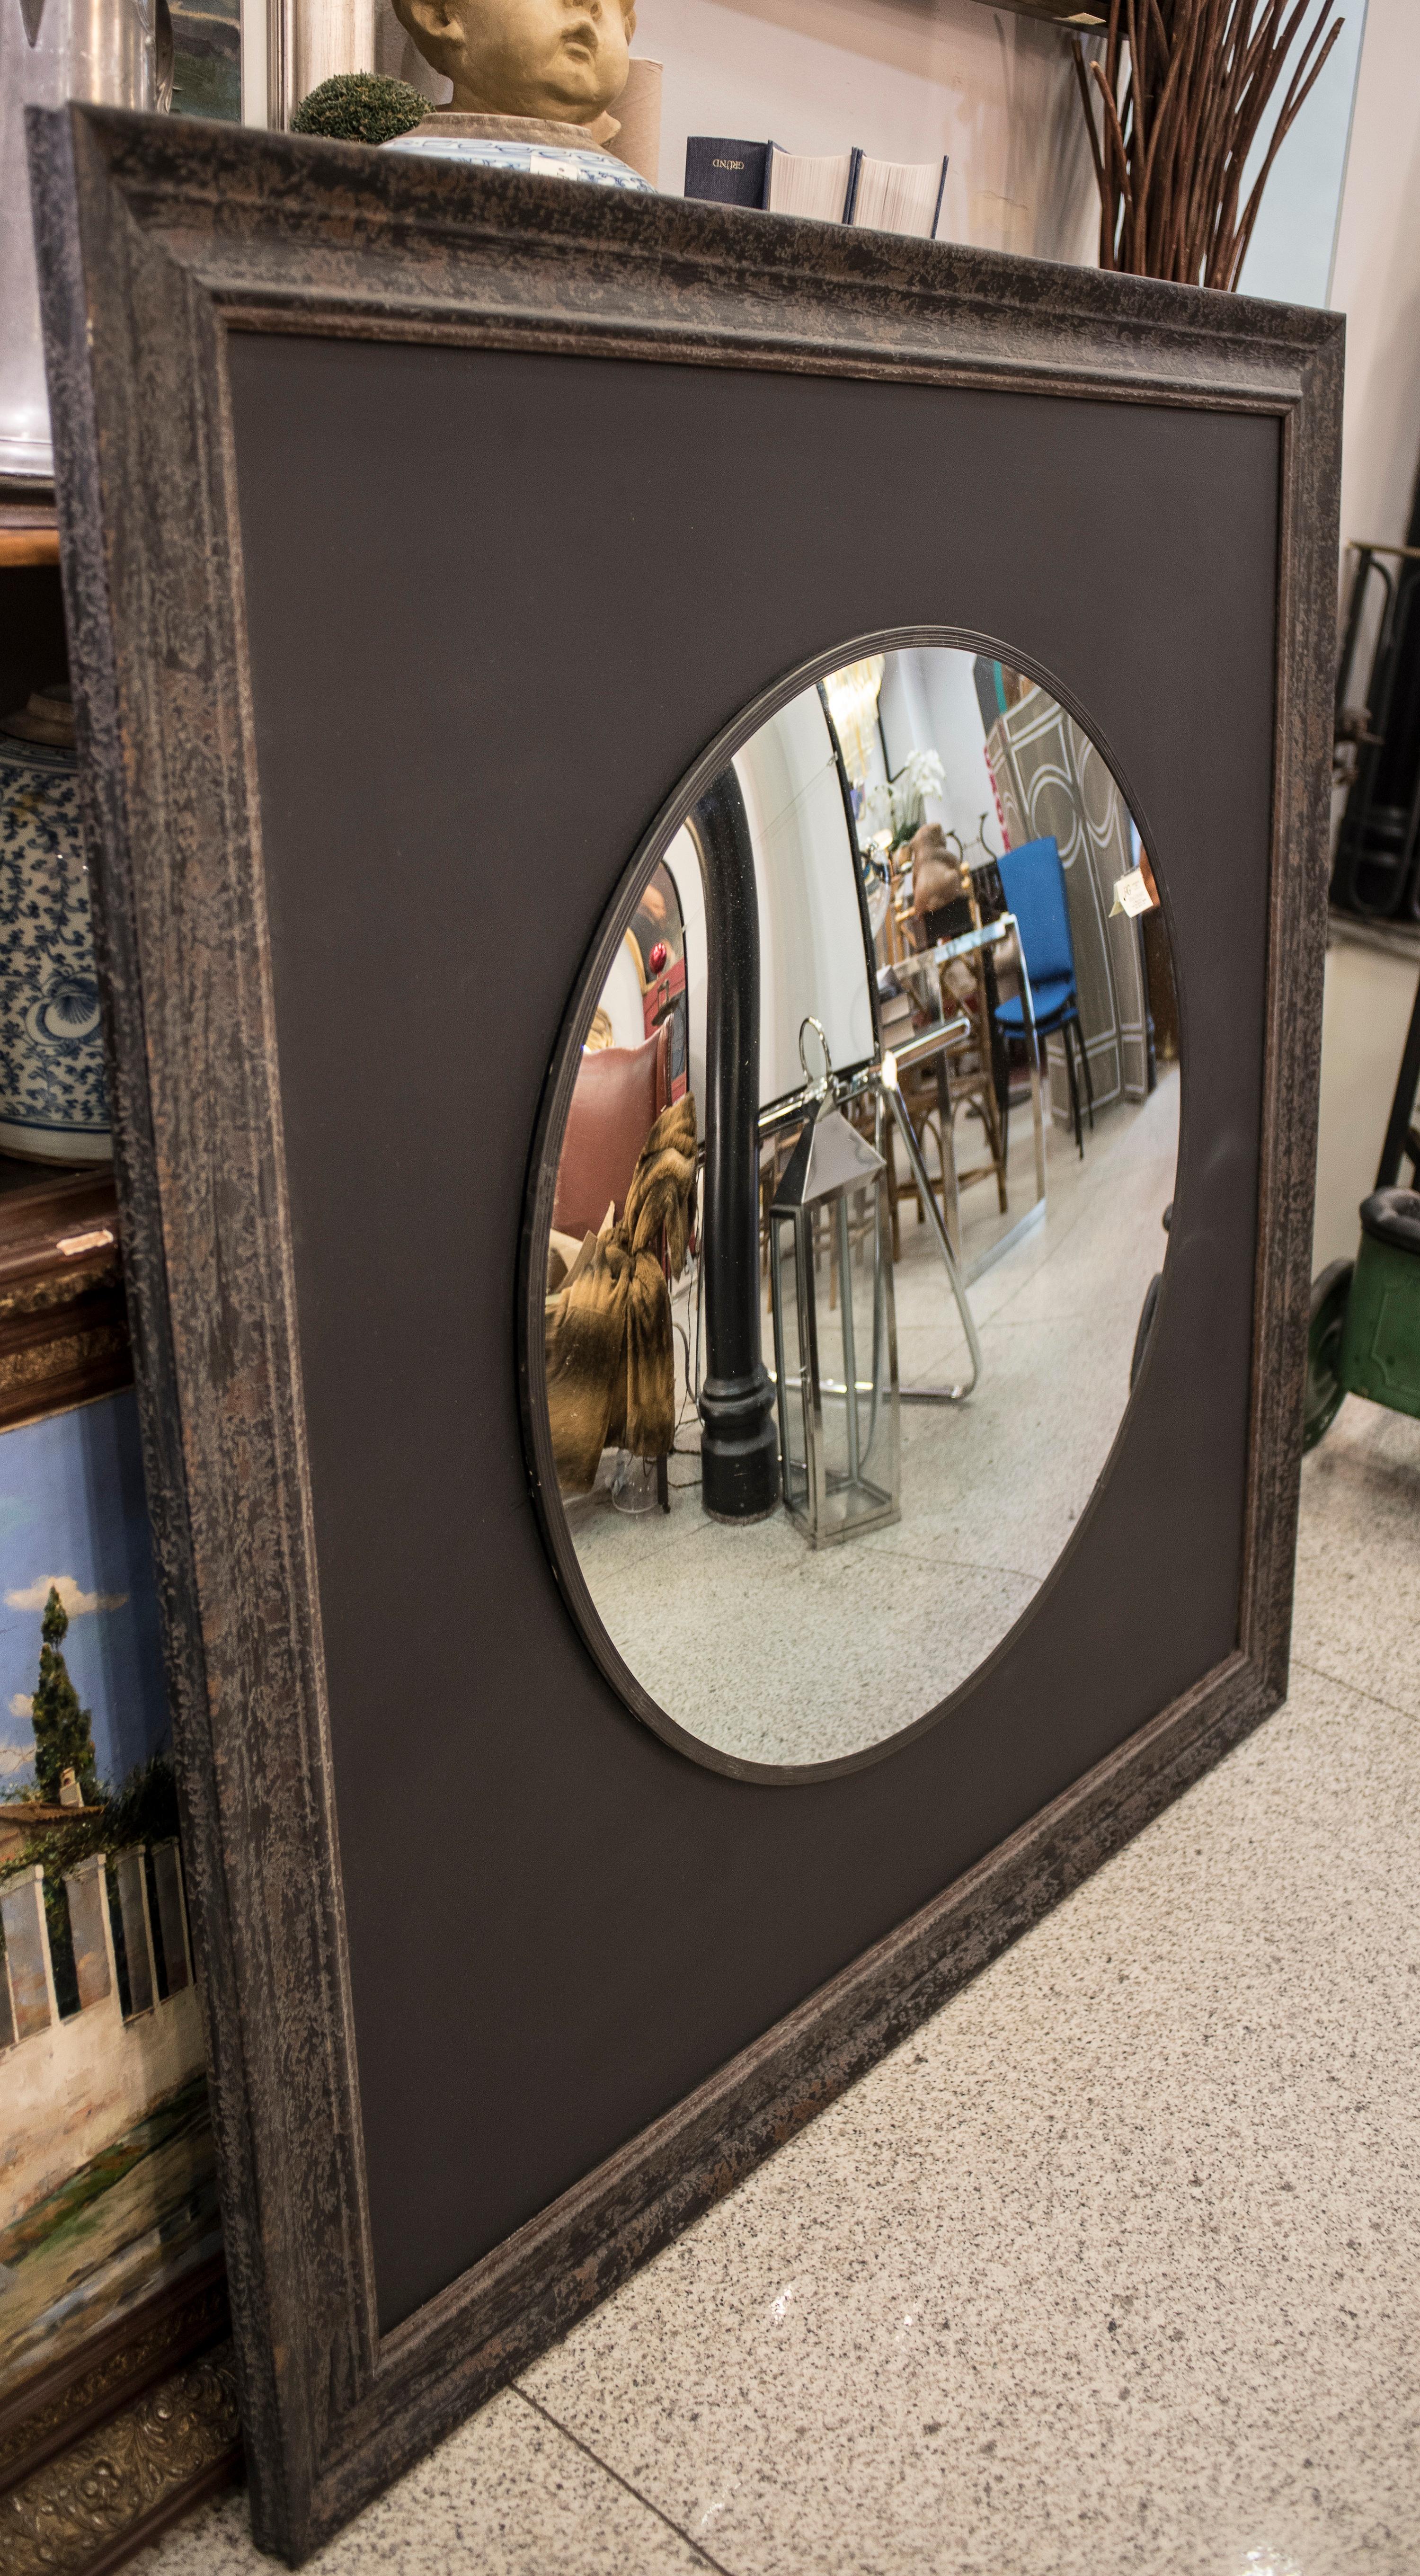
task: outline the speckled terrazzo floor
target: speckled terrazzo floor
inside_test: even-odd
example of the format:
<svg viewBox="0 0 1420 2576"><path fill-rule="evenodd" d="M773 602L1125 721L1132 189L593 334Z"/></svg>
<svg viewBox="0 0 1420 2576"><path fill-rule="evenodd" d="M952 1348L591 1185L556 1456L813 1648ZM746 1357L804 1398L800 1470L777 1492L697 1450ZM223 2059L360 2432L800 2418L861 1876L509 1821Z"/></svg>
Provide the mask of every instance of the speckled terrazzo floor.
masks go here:
<svg viewBox="0 0 1420 2576"><path fill-rule="evenodd" d="M848 1756L914 1722L968 1676L1014 1626L1061 1554L1105 1464L1127 1405L1130 1363L1143 1298L1167 1251L1160 1218L1175 1186L1180 1081L1173 1070L1146 1102L1103 1111L1081 1159L1068 1132L1048 1129L1048 1198L1042 1220L976 1281L969 1292L983 1353L980 1385L962 1406L904 1406L901 1417L901 1519L841 1546L812 1551L784 1512L740 1529L712 1523L700 1508L697 1431L690 1402L671 1466L671 1511L628 1518L611 1505L612 1452L594 1493L569 1505L569 1523L592 1598L618 1650L655 1701L692 1734L741 1759L805 1764ZM901 1383L961 1383L970 1360L933 1238L907 1201L901 1210L901 1256L893 1269ZM1013 1121L1014 1221L1035 1195L1028 1111ZM977 1184L962 1200L968 1240L1000 1229L994 1184ZM694 1334L694 1309L686 1291L680 1300Z"/></svg>
<svg viewBox="0 0 1420 2576"><path fill-rule="evenodd" d="M381 2501L314 2562L327 2576L486 2570L488 2576L643 2576L708 2567L736 2576L1412 2576L1420 2566L1420 1929L1420 1426L1351 1400L1305 1471L1292 1689L1287 1707L906 2044ZM205 2508L138 2563L148 2576L231 2576L258 2566L240 2492Z"/></svg>

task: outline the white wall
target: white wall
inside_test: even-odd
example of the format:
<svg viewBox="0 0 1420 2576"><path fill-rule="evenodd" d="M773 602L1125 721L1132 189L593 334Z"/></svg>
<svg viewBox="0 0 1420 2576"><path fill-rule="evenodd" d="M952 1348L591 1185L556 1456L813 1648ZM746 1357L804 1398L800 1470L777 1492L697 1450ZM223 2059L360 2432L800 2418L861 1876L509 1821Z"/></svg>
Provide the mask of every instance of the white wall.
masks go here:
<svg viewBox="0 0 1420 2576"><path fill-rule="evenodd" d="M1342 499L1342 537L1402 541L1420 453L1420 0L1369 0L1330 300L1347 316L1347 374Z"/></svg>
<svg viewBox="0 0 1420 2576"><path fill-rule="evenodd" d="M754 848L759 903L760 969L760 1098L763 1105L799 1090L805 1077L797 1043L805 1016L817 1017L827 1037L834 1067L844 1071L872 1057L872 1009L853 854L832 743L817 691L811 688L769 720L734 759ZM818 1070L817 1051L809 1052L809 1066Z"/></svg>
<svg viewBox="0 0 1420 2576"><path fill-rule="evenodd" d="M375 67L383 75L402 80L423 92L434 105L446 105L452 96L452 82L424 60L387 0L375 0Z"/></svg>
<svg viewBox="0 0 1420 2576"><path fill-rule="evenodd" d="M923 800L926 818L956 832L964 847L974 842L982 814L993 824L996 813L995 791L985 755L985 736L974 678L974 656L965 650L933 647L888 654L880 703L882 725L892 769L900 768L912 749L935 750L943 762L943 789Z"/></svg>
<svg viewBox="0 0 1420 2576"><path fill-rule="evenodd" d="M1359 1203L1373 1189L1417 988L1420 954L1389 951L1362 926L1333 925L1327 954L1323 1030L1323 1066L1312 1278L1334 1259L1355 1257ZM1409 1164L1402 1166L1401 1181L1409 1182Z"/></svg>
<svg viewBox="0 0 1420 2576"><path fill-rule="evenodd" d="M687 1084L695 1099L702 1132L704 1123L706 1098L705 1064L708 975L708 947L703 888L697 847L688 829L682 826L667 852L665 864L675 886L681 905L685 948L687 1020Z"/></svg>
<svg viewBox="0 0 1420 2576"><path fill-rule="evenodd" d="M633 1048L643 1045L646 1039L643 992L629 933L622 943L599 998L611 1021L614 1044L619 1048Z"/></svg>
<svg viewBox="0 0 1420 2576"><path fill-rule="evenodd" d="M849 1069L873 1053L872 1009L851 845L832 745L816 690L808 691L768 721L735 758L755 855L760 935L760 1102L764 1106L801 1087L798 1035L805 1015L817 1017L825 1029L835 1067ZM683 828L667 852L666 862L680 897L686 932L689 1079L702 1122L706 1113L705 1073L707 961L703 896L694 841ZM817 1071L817 1050L808 1059Z"/></svg>
<svg viewBox="0 0 1420 2576"><path fill-rule="evenodd" d="M913 160L950 156L941 237L1066 260L1092 257L1098 205L1066 41L1058 31L969 0L727 0L639 0L634 50L665 65L660 184L670 194L682 189L688 133L775 141L791 151L830 152L856 144L878 158Z"/></svg>
<svg viewBox="0 0 1420 2576"><path fill-rule="evenodd" d="M1330 300L1348 318L1341 514L1341 538L1404 542L1420 454L1420 0L1368 0ZM1372 1189L1415 990L1416 963L1340 931L1334 935L1327 962L1313 1276L1330 1260L1355 1254L1358 1201ZM1364 637L1356 671L1364 675L1367 655ZM1343 554L1343 610L1349 567Z"/></svg>
<svg viewBox="0 0 1420 2576"><path fill-rule="evenodd" d="M1367 0L1346 0L1341 31L1270 172L1240 282L1243 292L1276 300L1321 306L1329 302ZM1300 50L1297 46L1277 87L1247 165L1243 182L1243 203L1259 175Z"/></svg>

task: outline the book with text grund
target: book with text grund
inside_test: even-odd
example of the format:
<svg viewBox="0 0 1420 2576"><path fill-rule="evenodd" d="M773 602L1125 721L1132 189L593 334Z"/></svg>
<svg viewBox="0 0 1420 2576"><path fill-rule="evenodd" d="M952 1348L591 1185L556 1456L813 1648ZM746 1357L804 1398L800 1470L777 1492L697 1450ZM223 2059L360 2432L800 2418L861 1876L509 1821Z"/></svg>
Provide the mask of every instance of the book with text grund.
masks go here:
<svg viewBox="0 0 1420 2576"><path fill-rule="evenodd" d="M794 155L775 144L693 135L687 142L686 197L758 208L809 218L935 239L941 213L948 161L908 164L876 160L856 148L834 155Z"/></svg>
<svg viewBox="0 0 1420 2576"><path fill-rule="evenodd" d="M751 142L719 137L691 136L687 141L684 193L687 198L761 208L765 201L766 167L771 147L765 142Z"/></svg>

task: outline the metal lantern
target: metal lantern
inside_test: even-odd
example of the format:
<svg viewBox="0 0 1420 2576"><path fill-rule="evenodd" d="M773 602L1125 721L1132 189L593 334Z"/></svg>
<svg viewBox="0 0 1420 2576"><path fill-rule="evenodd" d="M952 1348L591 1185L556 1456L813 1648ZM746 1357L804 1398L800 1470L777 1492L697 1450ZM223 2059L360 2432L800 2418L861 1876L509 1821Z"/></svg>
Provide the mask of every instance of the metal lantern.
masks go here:
<svg viewBox="0 0 1420 2576"><path fill-rule="evenodd" d="M900 1517L900 1425L889 1207L884 1157L836 1110L818 1110L805 1124L770 1210L770 1277L784 1502L793 1519L814 1546L834 1543Z"/></svg>

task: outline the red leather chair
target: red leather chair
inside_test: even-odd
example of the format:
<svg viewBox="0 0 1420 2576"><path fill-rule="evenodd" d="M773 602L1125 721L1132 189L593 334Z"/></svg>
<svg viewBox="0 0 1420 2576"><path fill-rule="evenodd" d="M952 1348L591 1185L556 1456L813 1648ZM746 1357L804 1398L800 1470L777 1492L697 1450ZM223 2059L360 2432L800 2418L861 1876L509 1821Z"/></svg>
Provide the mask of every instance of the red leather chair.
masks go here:
<svg viewBox="0 0 1420 2576"><path fill-rule="evenodd" d="M610 1203L619 1221L639 1155L657 1118L670 1102L670 1028L665 1022L641 1047L609 1048L582 1054L564 1137L552 1221L554 1229L577 1238L601 1229Z"/></svg>

